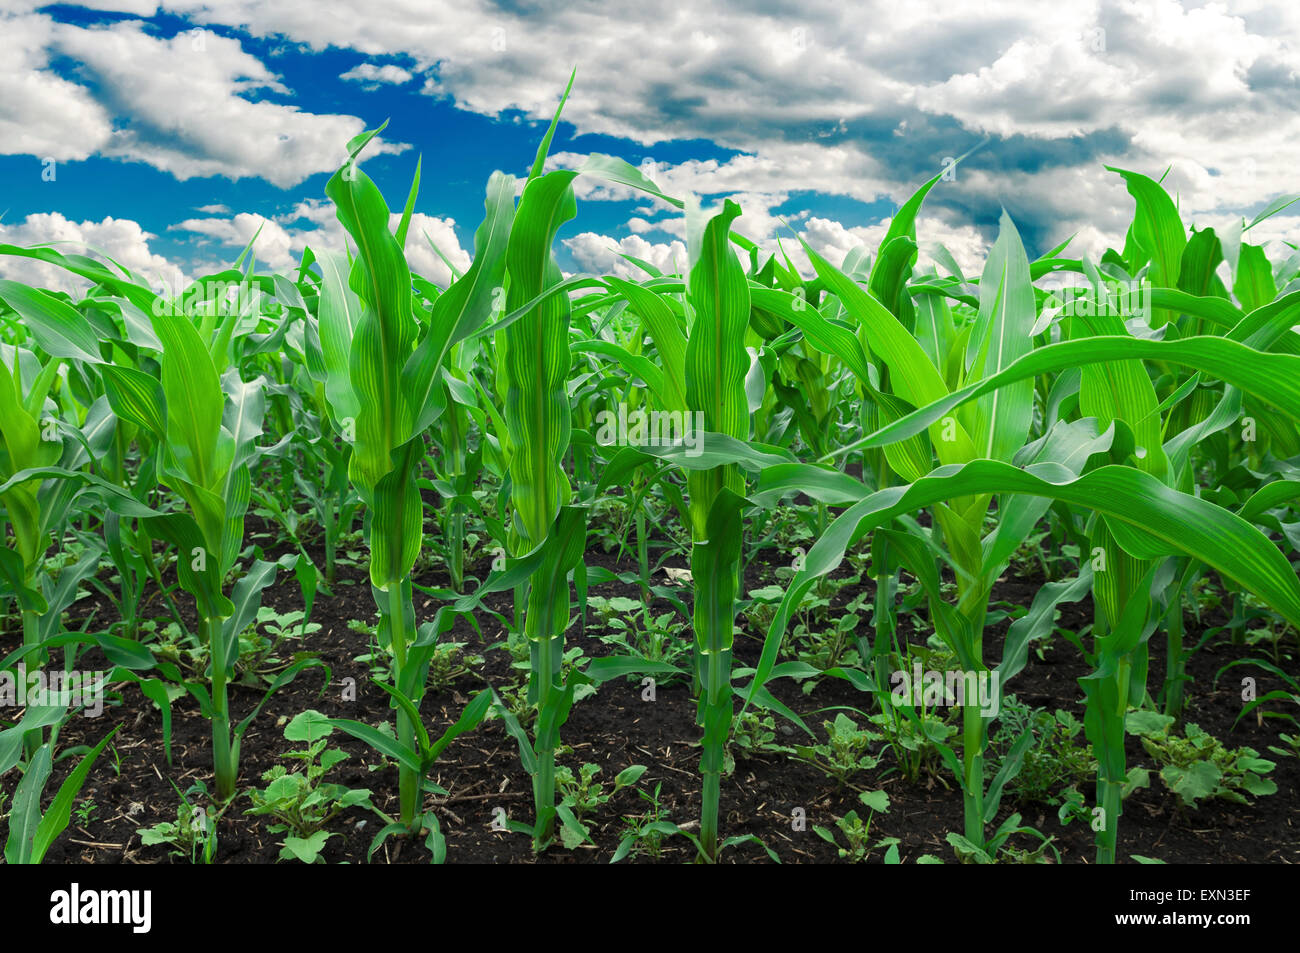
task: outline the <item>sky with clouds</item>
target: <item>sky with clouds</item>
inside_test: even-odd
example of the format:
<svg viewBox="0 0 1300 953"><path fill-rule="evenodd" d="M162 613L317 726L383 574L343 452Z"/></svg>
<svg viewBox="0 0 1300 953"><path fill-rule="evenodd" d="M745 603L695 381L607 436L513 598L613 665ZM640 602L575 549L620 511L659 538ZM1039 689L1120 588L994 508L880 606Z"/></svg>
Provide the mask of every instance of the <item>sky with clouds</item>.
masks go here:
<svg viewBox="0 0 1300 953"><path fill-rule="evenodd" d="M744 209L736 230L799 261L794 233L835 262L859 244L874 250L895 208L953 157L975 150L929 197L917 226L920 242L942 242L967 271L977 271L1005 207L1034 257L1074 235L1073 251L1095 255L1122 242L1133 204L1110 165L1162 176L1188 221L1224 225L1300 188L1300 3L1288 0L1200 3L1193 0L824 2L816 0L684 5L656 0L497 0L91 0L77 5L0 0L0 243L80 242L159 282L219 269L256 235L257 260L278 271L295 268L304 248L342 248L344 236L322 192L350 137L390 121L364 165L397 209L403 203L418 156L424 167L409 253L416 270L439 282L465 263L491 171L524 174L573 67L578 77L552 150L552 166L574 165L591 152L614 154L646 169L668 194L696 193L707 206L731 197ZM560 232L560 262L567 271L629 271L620 252L669 268L685 260L683 220L667 206L615 188L581 184L578 217ZM1300 241L1300 213L1275 215L1252 233L1253 241ZM63 280L47 266L6 258L0 275L49 284Z"/></svg>

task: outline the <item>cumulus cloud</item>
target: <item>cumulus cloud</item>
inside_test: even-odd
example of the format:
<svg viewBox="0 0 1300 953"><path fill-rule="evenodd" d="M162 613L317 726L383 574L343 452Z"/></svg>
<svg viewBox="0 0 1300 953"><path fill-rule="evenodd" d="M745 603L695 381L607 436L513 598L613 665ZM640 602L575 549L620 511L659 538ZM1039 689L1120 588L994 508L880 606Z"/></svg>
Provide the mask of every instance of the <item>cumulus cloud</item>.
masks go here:
<svg viewBox="0 0 1300 953"><path fill-rule="evenodd" d="M111 134L111 118L107 110L83 87L53 72L44 51L52 40L58 26L47 16L5 16L0 13L0 152L61 160L83 160L105 145Z"/></svg>
<svg viewBox="0 0 1300 953"><path fill-rule="evenodd" d="M131 20L91 27L56 22L33 0L8 0L0 27L0 150L64 160L99 154L146 162L179 176L261 176L281 187L338 164L343 141L363 128L359 118L304 112L280 76L240 44L244 36L318 52L344 50L366 59L341 77L368 85L422 81L425 93L493 119L513 109L537 121L549 118L573 62L580 70L564 117L578 132L625 138L650 151L671 142L674 161L654 164L654 177L669 193L747 199L738 230L764 242L781 232L774 212L809 192L897 206L947 158L988 139L948 186L931 193L925 212L959 244L971 247L970 224L987 244L1003 207L1012 215L1033 255L1070 236L1091 250L1120 242L1133 206L1107 163L1165 178L1186 217L1197 219L1256 210L1279 193L1296 191L1293 154L1300 127L1300 6L1278 0L1240 0L1231 4L1165 0L1090 0L1053 6L1048 17L1030 0L987 0L975 5L926 0L909 3L706 5L685 14L670 0L612 0L555 5L473 0L159 0L157 7L201 28L177 35ZM585 201L634 199L628 190L579 179L576 187ZM662 206L650 200L628 228L634 236L654 232ZM146 0L103 0L93 5L149 17L154 5ZM682 161L682 142L705 141L724 158ZM77 70L55 69L60 57L77 61Z"/></svg>
<svg viewBox="0 0 1300 953"><path fill-rule="evenodd" d="M562 244L568 249L581 270L601 274L610 274L629 279L644 279L647 275L646 271L626 260L623 255L634 257L650 264L663 273L678 273L686 267L687 255L685 244L681 241L666 243L653 243L635 234L619 239L592 232L585 232L571 238L562 240Z"/></svg>
<svg viewBox="0 0 1300 953"><path fill-rule="evenodd" d="M73 221L58 212L30 214L22 221L9 224L0 222L0 243L24 246L52 244L56 251L107 257L152 283L183 284L184 275L178 266L150 248L149 242L157 238L134 220L107 217L100 221ZM88 287L88 282L54 265L15 256L2 256L0 260L0 276L36 286L68 291L83 290Z"/></svg>
<svg viewBox="0 0 1300 953"><path fill-rule="evenodd" d="M253 213L240 213L230 217L191 218L172 225L171 230L191 234L198 249L211 249L210 257L230 259L251 242L256 260L271 271L287 272L297 268L305 248L310 247L315 251L342 251L351 241L335 217L331 206L314 200L300 203L292 212L273 220ZM438 252L449 260L460 274L471 264L470 255L460 246L452 219L413 213L409 227L406 247L407 259L412 271L444 287L449 283L453 274ZM389 224L395 229L401 215L394 213Z"/></svg>
<svg viewBox="0 0 1300 953"><path fill-rule="evenodd" d="M430 94L490 117L514 108L537 120L549 117L571 62L579 64L578 86L564 113L580 132L622 137L645 145L702 138L741 153L727 160L677 163L667 184L702 194L823 192L860 199L901 201L943 161L988 136L992 144L969 164L992 181L932 196L933 211L952 224L975 218L988 230L1002 205L1012 209L1008 178L1028 182L1028 192L1054 200L1041 211L1029 198L1021 202L1016 221L1033 240L1084 229L1097 209L1123 207L1123 187L1101 169L1107 162L1157 175L1173 164L1187 212L1256 207L1295 186L1289 146L1300 137L1300 15L1294 5L1261 0L1200 4L1161 0L1098 0L1056 5L1048 17L1027 0L991 0L974 5L925 0L905 5L891 3L707 6L684 16L667 0L613 0L600 6L503 4L482 0L434 0L420 18L411 18L407 0L320 0L267 4L252 0L162 0L167 10L265 37L289 37L314 49L346 48L368 56L408 55ZM1085 181L1088 195L1106 189L1102 206L1074 203L1058 188L1073 173ZM636 69L628 69L628 49L636 49Z"/></svg>
<svg viewBox="0 0 1300 953"><path fill-rule="evenodd" d="M190 233L201 237L197 244L201 248L206 244L213 243L233 249L245 247L251 242L253 255L273 271L289 271L297 261L293 253L293 242L289 232L277 223L257 214L240 213L230 218L191 218L170 226L171 229Z"/></svg>
<svg viewBox="0 0 1300 953"><path fill-rule="evenodd" d="M404 84L413 80L413 74L404 68L391 64L376 65L368 62L364 62L339 75L340 79L364 83L372 87L377 87L382 84Z"/></svg>
<svg viewBox="0 0 1300 953"><path fill-rule="evenodd" d="M237 39L198 29L163 38L137 20L85 27L56 21L44 14L0 13L0 151L72 160L98 155L145 162L182 180L200 176L261 177L285 189L310 175L335 169L346 156L345 143L364 129L362 120L354 116L309 113L294 105L272 101L268 96L292 97L292 91L261 61L245 51ZM61 56L76 62L75 78L54 71L53 62ZM399 143L379 143L377 152L403 150Z"/></svg>

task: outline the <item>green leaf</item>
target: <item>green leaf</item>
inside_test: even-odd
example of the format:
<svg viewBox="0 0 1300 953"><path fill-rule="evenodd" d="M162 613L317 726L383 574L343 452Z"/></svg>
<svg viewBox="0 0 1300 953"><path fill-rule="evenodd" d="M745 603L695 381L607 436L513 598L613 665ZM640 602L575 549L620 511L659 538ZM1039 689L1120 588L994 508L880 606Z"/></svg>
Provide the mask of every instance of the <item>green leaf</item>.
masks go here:
<svg viewBox="0 0 1300 953"><path fill-rule="evenodd" d="M324 191L335 204L337 217L357 246L357 255L349 276L349 284L364 308L353 332L349 356L349 379L359 404L350 473L364 500L370 502L375 486L394 468L392 452L412 439L413 413L401 388L401 371L415 346L417 327L412 312L412 281L402 246L389 229L389 210L377 185L352 162L331 176Z"/></svg>
<svg viewBox="0 0 1300 953"><path fill-rule="evenodd" d="M32 335L39 347L53 357L74 359L96 364L104 363L99 350L99 343L89 322L68 304L41 291L11 280L0 279L0 298L22 317L24 326Z"/></svg>
<svg viewBox="0 0 1300 953"><path fill-rule="evenodd" d="M455 723L451 726L430 746L428 757L430 764L435 761L455 738L468 731L475 729L484 720L497 697L489 688L481 691L468 703Z"/></svg>
<svg viewBox="0 0 1300 953"><path fill-rule="evenodd" d="M1042 374L1058 372L1071 367L1114 361L1151 359L1183 364L1210 375L1270 403L1293 418L1300 420L1300 356L1260 352L1229 339L1206 337L1162 341L1107 335L1084 338L1041 347L1020 359L999 374L963 388L919 409L836 452L835 456L904 439L933 424L962 403L1004 385Z"/></svg>
<svg viewBox="0 0 1300 953"><path fill-rule="evenodd" d="M993 376L1030 352L1033 345L1031 334L1036 318L1036 308L1028 261L1018 233L1009 217L1003 211L997 240L989 254L980 283L980 309L970 340L978 348L967 350L967 365L981 377ZM987 393L979 399L975 444L980 456L1009 462L1025 442L1033 417L1033 383L1027 379Z"/></svg>
<svg viewBox="0 0 1300 953"><path fill-rule="evenodd" d="M960 467L942 467L908 487L893 487L873 493L837 517L805 557L805 569L795 576L769 630L750 695L768 679L787 624L810 587L839 564L850 544L875 527L885 525L895 517L951 498L984 493L1021 493L1044 496L1094 510L1114 522L1126 524L1163 544L1168 554L1181 553L1203 561L1252 592L1294 624L1300 624L1300 582L1288 561L1264 535L1234 514L1202 499L1178 492L1140 470L1110 465L1077 477L1057 464L1038 464L1022 469L995 461L977 460Z"/></svg>
<svg viewBox="0 0 1300 953"><path fill-rule="evenodd" d="M1139 709L1128 713L1125 720L1125 725L1128 733L1140 736L1156 736L1163 735L1175 721L1173 717L1149 710Z"/></svg>
<svg viewBox="0 0 1300 953"><path fill-rule="evenodd" d="M166 412L161 384L159 380L135 369L108 363L101 368L106 394L113 411L116 415L145 429L157 439L163 439L166 429Z"/></svg>
<svg viewBox="0 0 1300 953"><path fill-rule="evenodd" d="M515 510L515 528L527 546L535 546L544 538L561 507L572 493L561 462L569 444L571 425L570 405L566 388L571 360L568 341L571 309L567 296L556 295L529 309L524 316L505 329L505 358L502 364L505 390L505 418L512 457L510 461L511 497ZM563 279L550 249L557 229L577 213L571 185L576 171L562 170L531 179L524 188L509 239L505 260L510 283L506 303L510 311L523 306Z"/></svg>
<svg viewBox="0 0 1300 953"><path fill-rule="evenodd" d="M436 415L435 386L451 347L485 324L498 304L504 306L503 299L506 249L514 217L514 178L496 171L489 180L485 203L486 215L475 234L475 254L470 268L435 300L428 333L403 368L402 383L416 412L413 430L420 433L431 425Z"/></svg>
<svg viewBox="0 0 1300 953"><path fill-rule="evenodd" d="M8 836L5 847L5 859L8 864L26 864L39 862L33 855L33 845L41 819L41 797L52 767L52 756L50 742L40 746L29 760L15 790L8 811Z"/></svg>
<svg viewBox="0 0 1300 953"><path fill-rule="evenodd" d="M640 765L633 765L621 771L616 777L614 784L615 790L634 784L645 774L648 766Z"/></svg>
<svg viewBox="0 0 1300 953"><path fill-rule="evenodd" d="M861 792L859 799L861 803L877 813L887 813L890 808L890 800L888 794L883 790Z"/></svg>
<svg viewBox="0 0 1300 953"><path fill-rule="evenodd" d="M92 767L104 748L122 726L118 726L108 733L78 764L64 781L49 808L41 819L34 833L31 856L27 862L39 864L54 841L69 823L73 801L80 792Z"/></svg>
<svg viewBox="0 0 1300 953"><path fill-rule="evenodd" d="M317 257L322 276L318 309L319 335L324 374L325 395L336 421L356 420L360 409L360 402L352 387L350 372L350 357L353 339L361 318L361 304L355 292L349 287L347 279L349 265L346 257L340 253L324 252Z"/></svg>
<svg viewBox="0 0 1300 953"><path fill-rule="evenodd" d="M380 753L395 760L408 769L417 773L421 771L422 766L417 753L404 746L393 737L371 726L354 720L344 719L329 719L330 725L366 743Z"/></svg>
<svg viewBox="0 0 1300 953"><path fill-rule="evenodd" d="M1272 269L1262 246L1243 243L1240 248L1237 271L1233 287L1233 291L1243 309L1251 311L1270 303L1276 297L1277 288L1273 278Z"/></svg>
<svg viewBox="0 0 1300 953"><path fill-rule="evenodd" d="M215 365L204 341L187 317L170 314L153 316L153 329L163 344L161 384L167 410L166 429L166 445L174 465L166 469L199 488L212 489L229 466L232 458L219 459L218 444L224 408L224 399Z"/></svg>
<svg viewBox="0 0 1300 953"><path fill-rule="evenodd" d="M1194 806L1198 800L1212 797L1218 789L1222 774L1221 770L1214 764L1204 761L1198 761L1184 768L1174 765L1166 766L1161 772L1161 777L1170 790L1179 795L1187 806Z"/></svg>
<svg viewBox="0 0 1300 953"><path fill-rule="evenodd" d="M310 744L332 734L334 727L326 716L313 709L308 709L297 714L284 729L284 738L290 741Z"/></svg>
<svg viewBox="0 0 1300 953"><path fill-rule="evenodd" d="M1152 263L1149 279L1153 285L1161 287L1176 287L1180 275L1182 254L1187 243L1186 232L1173 201L1159 184L1143 174L1106 166L1107 170L1115 172L1124 177L1129 193L1135 198L1136 206L1131 233L1134 241Z"/></svg>
<svg viewBox="0 0 1300 953"><path fill-rule="evenodd" d="M290 858L296 859L306 864L312 864L317 861L329 838L336 835L322 829L305 838L290 836L286 837L283 850Z"/></svg>

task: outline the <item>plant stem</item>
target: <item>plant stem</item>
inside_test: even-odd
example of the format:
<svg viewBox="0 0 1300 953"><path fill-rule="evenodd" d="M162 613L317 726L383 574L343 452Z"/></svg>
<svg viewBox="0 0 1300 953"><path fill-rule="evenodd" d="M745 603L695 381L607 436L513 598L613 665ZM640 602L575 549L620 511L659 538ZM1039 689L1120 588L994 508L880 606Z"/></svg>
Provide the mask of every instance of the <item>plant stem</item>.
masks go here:
<svg viewBox="0 0 1300 953"><path fill-rule="evenodd" d="M203 618L200 623L201 633L209 648L212 672L212 698L213 712L212 725L214 769L217 799L224 801L234 796L237 770L230 732L230 722L228 705L226 645L221 632L220 620L213 618Z"/></svg>
<svg viewBox="0 0 1300 953"><path fill-rule="evenodd" d="M965 837L980 847L984 846L983 794L984 778L982 749L984 741L984 721L978 705L963 705L963 753L964 781L963 785Z"/></svg>
<svg viewBox="0 0 1300 953"><path fill-rule="evenodd" d="M1166 677L1164 687L1164 713L1175 718L1181 717L1184 695L1184 673L1186 660L1184 656L1184 624L1180 590L1176 595L1169 609L1167 631Z"/></svg>
<svg viewBox="0 0 1300 953"><path fill-rule="evenodd" d="M642 584L642 591L643 597L648 597L648 584L650 572L649 568L648 545L645 515L642 509L638 508L635 520L638 569L638 576Z"/></svg>
<svg viewBox="0 0 1300 953"><path fill-rule="evenodd" d="M453 589L458 593L463 589L464 562L465 506L458 501L451 506L446 533L447 565Z"/></svg>
<svg viewBox="0 0 1300 953"><path fill-rule="evenodd" d="M536 816L534 846L537 850L553 836L555 813L555 748L549 708L554 704L555 683L553 671L557 660L553 657L557 641L543 634L542 638L530 639L531 660L530 683L530 698L536 702L537 722L535 732L535 753L537 769L533 777L534 801ZM540 615L540 611L530 611L528 615L530 622Z"/></svg>
<svg viewBox="0 0 1300 953"><path fill-rule="evenodd" d="M393 677L395 686L402 690L407 658L407 640L402 582L394 580L387 584L388 604L384 610L387 617L391 648L393 653ZM400 822L412 832L417 830L420 787L418 772L399 764L399 788ZM397 729L397 738L400 744L412 751L416 750L415 739L415 727L405 710L399 706L396 713Z"/></svg>
<svg viewBox="0 0 1300 953"><path fill-rule="evenodd" d="M327 511L323 513L325 562L325 578L327 586L332 587L335 581L336 548L338 535L341 529L341 515L336 512L332 514Z"/></svg>
<svg viewBox="0 0 1300 953"><path fill-rule="evenodd" d="M149 575L162 595L169 612L181 632L187 634L188 630L167 586L163 582L160 571L155 560L152 545L152 540L146 534L143 538L144 544L139 551L145 560Z"/></svg>
<svg viewBox="0 0 1300 953"><path fill-rule="evenodd" d="M724 767L726 745L730 731L734 710L730 680L732 653L730 649L701 652L702 676L701 692L703 724L701 771L703 785L700 824L700 840L702 853L710 862L717 859L721 775Z"/></svg>
<svg viewBox="0 0 1300 953"><path fill-rule="evenodd" d="M963 788L965 837L981 848L985 847L984 826L984 769L985 721L978 703L972 704L970 698L963 698ZM969 623L970 655L975 667L971 675L978 679L984 671L983 660L983 630L991 589L981 583L977 589L959 585L958 609ZM983 566L976 564L966 568L973 579L980 579Z"/></svg>
<svg viewBox="0 0 1300 953"><path fill-rule="evenodd" d="M23 609L21 613L23 633L23 643L24 647L36 645L40 643L39 630L39 615L33 610ZM26 754L29 759L34 755L44 741L44 730L37 728L24 733L24 746ZM26 656L30 664L41 665L41 653L37 652ZM27 582L28 588L35 588L37 584L34 578Z"/></svg>
<svg viewBox="0 0 1300 953"><path fill-rule="evenodd" d="M1095 706L1099 716L1096 720L1100 735L1094 742L1098 765L1096 788L1096 804L1102 808L1102 825L1097 831L1095 840L1097 864L1114 864L1118 835L1118 821L1121 815L1125 759L1123 747L1125 712L1127 705L1127 693L1119 691L1118 679L1108 679L1096 685L1087 701Z"/></svg>

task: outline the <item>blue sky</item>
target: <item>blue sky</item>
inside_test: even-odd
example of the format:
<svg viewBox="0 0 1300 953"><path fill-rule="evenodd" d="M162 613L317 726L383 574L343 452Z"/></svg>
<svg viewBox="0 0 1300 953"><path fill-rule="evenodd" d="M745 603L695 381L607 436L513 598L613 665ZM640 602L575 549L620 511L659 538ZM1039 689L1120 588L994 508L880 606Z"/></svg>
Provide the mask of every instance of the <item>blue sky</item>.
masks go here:
<svg viewBox="0 0 1300 953"><path fill-rule="evenodd" d="M260 227L257 254L270 268L291 268L305 246L331 247L343 242L322 190L350 135L391 121L365 168L398 208L420 155L424 162L417 228L460 264L482 212L483 187L493 169L523 174L572 67L578 80L551 152L558 165L601 151L641 164L672 194L697 193L707 205L732 196L745 210L736 227L770 248L792 246L791 228L834 260L861 243L873 250L893 209L948 158L979 147L927 203L918 237L946 245L966 268L977 269L1005 207L1034 255L1075 234L1075 251L1096 255L1121 240L1133 206L1111 164L1165 177L1188 219L1222 227L1297 189L1296 144L1300 139L1300 4L1247 0L1229 5L1149 0L1053 3L1050 18L1036 2L852 4L774 0L683 9L658 0L567 3L382 0L95 0L78 6L0 0L0 238L22 244L62 240L96 247L149 277L198 274L231 260ZM681 217L624 191L583 184L578 219L561 231L560 258L566 270L619 269L618 250L667 266L683 257ZM1300 242L1300 213L1271 218L1252 240ZM432 251L418 250L412 263L438 281L447 271ZM0 262L23 278L55 281L42 265Z"/></svg>

